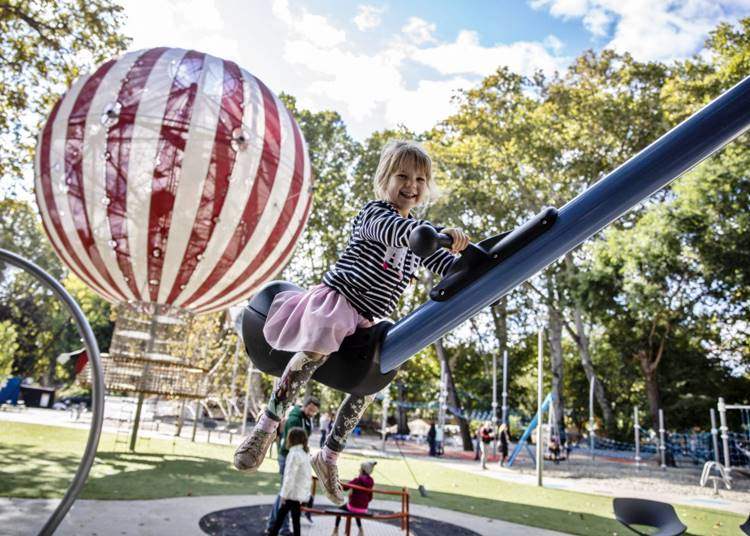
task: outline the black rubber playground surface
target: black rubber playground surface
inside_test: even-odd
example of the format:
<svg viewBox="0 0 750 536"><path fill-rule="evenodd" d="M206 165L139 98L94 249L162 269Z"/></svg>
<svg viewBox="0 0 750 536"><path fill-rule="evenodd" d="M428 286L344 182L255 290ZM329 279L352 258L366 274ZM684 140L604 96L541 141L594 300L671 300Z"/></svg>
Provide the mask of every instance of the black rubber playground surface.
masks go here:
<svg viewBox="0 0 750 536"><path fill-rule="evenodd" d="M241 536L262 535L266 526L266 521L272 505L257 505L252 506L233 508L209 513L202 517L198 525L204 533L214 536ZM448 523L411 515L410 520L410 534L418 536L480 536L476 532ZM377 520L378 523L391 525L397 528L400 526L398 520ZM389 513L385 511L371 509L372 513ZM342 519L340 534L343 534L344 523ZM363 524L365 531L369 521L365 520ZM353 522L352 534L356 534L356 529ZM304 518L302 534L305 534Z"/></svg>

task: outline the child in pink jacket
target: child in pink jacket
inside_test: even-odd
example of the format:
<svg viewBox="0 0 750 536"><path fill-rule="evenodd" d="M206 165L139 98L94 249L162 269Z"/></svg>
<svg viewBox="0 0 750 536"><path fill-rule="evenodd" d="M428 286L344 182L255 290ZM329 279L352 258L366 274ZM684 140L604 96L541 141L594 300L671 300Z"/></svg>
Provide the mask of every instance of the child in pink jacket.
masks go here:
<svg viewBox="0 0 750 536"><path fill-rule="evenodd" d="M374 485L374 481L371 475L377 462L375 461L366 461L361 464L359 476L342 487L351 489L348 503L343 506L342 509L352 513L365 514L369 513L368 506L373 497L372 491L367 491L355 488L350 488L350 485L373 489ZM338 536L338 531L340 524L341 516L336 516L335 527L332 536ZM359 529L358 536L364 536L360 517L354 518Z"/></svg>

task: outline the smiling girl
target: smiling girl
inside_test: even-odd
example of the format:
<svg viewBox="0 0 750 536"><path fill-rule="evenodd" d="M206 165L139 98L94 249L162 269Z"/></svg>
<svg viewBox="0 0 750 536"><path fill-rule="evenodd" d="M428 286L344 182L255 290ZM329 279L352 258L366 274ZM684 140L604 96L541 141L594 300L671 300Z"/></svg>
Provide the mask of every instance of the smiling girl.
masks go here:
<svg viewBox="0 0 750 536"><path fill-rule="evenodd" d="M431 158L421 146L412 141L391 141L383 149L373 182L377 200L367 203L353 220L352 231L346 248L332 269L324 275L323 283L305 292L280 292L274 299L264 326L264 337L274 349L296 352L289 362L263 414L254 428L235 453L234 464L240 470L256 470L274 439L279 419L314 373L341 344L342 340L360 327L370 327L375 320L389 315L419 267L423 265L436 274L445 275L455 259L454 254L464 250L470 241L461 229L447 228L440 231L452 237L452 253L442 249L425 258L419 257L407 247L409 235L415 227L429 222L414 218L410 211L428 201L434 188ZM373 397L348 394L339 408L332 428L321 451L312 460L312 467L321 481L329 499L340 506L345 500L336 465L337 458Z"/></svg>

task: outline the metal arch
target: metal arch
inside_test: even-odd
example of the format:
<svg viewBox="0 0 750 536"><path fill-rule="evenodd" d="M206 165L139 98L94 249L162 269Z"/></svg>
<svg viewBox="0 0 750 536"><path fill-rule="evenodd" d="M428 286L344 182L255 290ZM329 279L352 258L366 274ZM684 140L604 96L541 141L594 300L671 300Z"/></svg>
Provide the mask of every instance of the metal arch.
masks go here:
<svg viewBox="0 0 750 536"><path fill-rule="evenodd" d="M54 279L41 268L20 256L0 248L0 260L32 274L57 296L67 307L75 319L79 332L87 349L92 371L92 422L85 450L78 468L66 493L57 507L39 532L40 536L52 535L63 519L80 493L94 460L101 433L103 421L104 397L104 385L103 372L98 345L92 330L90 326L78 305L66 290Z"/></svg>

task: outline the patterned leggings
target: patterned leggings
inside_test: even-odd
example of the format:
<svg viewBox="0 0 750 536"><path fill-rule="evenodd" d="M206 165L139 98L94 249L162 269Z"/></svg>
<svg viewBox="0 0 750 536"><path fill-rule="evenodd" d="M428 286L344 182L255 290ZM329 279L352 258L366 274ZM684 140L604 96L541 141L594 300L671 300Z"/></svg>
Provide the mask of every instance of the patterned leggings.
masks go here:
<svg viewBox="0 0 750 536"><path fill-rule="evenodd" d="M267 414L277 421L283 415L290 401L293 401L311 378L315 371L326 362L328 356L310 352L297 352L289 362L277 386L274 390L266 410ZM340 452L344 449L347 439L359 422L365 410L374 399L374 395L361 396L349 394L340 405L331 431L326 440L326 446L333 451Z"/></svg>

